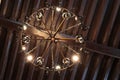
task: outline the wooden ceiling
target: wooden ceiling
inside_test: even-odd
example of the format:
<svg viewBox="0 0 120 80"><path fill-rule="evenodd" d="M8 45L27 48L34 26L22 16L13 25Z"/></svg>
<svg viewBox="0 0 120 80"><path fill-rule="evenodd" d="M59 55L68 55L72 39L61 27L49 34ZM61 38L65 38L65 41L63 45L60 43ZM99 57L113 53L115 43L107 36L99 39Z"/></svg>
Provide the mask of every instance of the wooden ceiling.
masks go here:
<svg viewBox="0 0 120 80"><path fill-rule="evenodd" d="M0 19L1 17L8 20L7 22L0 20L0 27L0 80L58 80L109 80L120 80L120 56L115 57L114 55L116 55L115 50L120 50L120 0L1 0L0 7ZM55 72L47 72L43 70L39 70L37 69L32 65L28 63L25 63L24 58L24 54L22 54L21 55L18 41L19 37L19 29L16 24L18 23L16 22L24 22L27 16L28 16L33 12L45 6L47 4L56 5L57 7L60 3L61 6L66 8L73 12L77 15L83 17L83 22L89 29L84 31L80 31L80 32L86 39L87 40L97 44L102 44L100 45L111 47L111 49L115 49L112 55L104 54L99 54L99 52L95 52L91 50L90 52L83 54L83 62L82 64L78 64L69 69L59 72L61 73ZM101 49L107 49L106 47L102 47ZM93 48L91 49L97 49L91 45ZM98 49L101 51L103 50ZM87 46L90 47L90 45ZM17 27L12 27L15 26Z"/></svg>

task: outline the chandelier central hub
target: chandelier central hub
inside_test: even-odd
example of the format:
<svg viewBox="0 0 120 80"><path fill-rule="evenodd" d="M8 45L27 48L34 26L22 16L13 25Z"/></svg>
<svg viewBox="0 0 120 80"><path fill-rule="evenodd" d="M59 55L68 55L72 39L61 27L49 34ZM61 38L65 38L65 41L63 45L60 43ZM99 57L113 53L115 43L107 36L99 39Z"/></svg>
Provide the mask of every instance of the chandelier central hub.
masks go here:
<svg viewBox="0 0 120 80"><path fill-rule="evenodd" d="M56 38L55 40L55 37L51 37L51 41L55 42Z"/></svg>

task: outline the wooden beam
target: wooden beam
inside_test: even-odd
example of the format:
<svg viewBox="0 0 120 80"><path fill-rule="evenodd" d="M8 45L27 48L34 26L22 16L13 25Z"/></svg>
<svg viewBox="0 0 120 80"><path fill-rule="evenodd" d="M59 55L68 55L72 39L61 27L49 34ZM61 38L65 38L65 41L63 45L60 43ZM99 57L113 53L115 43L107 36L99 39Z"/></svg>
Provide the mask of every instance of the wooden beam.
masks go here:
<svg viewBox="0 0 120 80"><path fill-rule="evenodd" d="M2 26L0 26L1 27L9 28L10 29L17 30L18 28L18 26L22 26L23 24L19 22L12 20L1 17L0 18L0 25L4 25Z"/></svg>
<svg viewBox="0 0 120 80"><path fill-rule="evenodd" d="M6 25L6 26L11 25L11 27L9 27L13 29L13 27L16 28L15 26L21 26L21 25L24 25L21 23L10 20L4 18L0 18L0 23ZM114 52L112 53L112 52L110 52L111 50L109 51L109 53L107 52L106 54L105 52L102 51L102 52L101 52L97 50L98 53L104 53L105 55L109 55L110 56L111 55L112 56L113 55L114 57L117 57L118 54L118 58L120 57L119 54ZM96 51L95 49L97 49L97 47L101 47L101 49L104 49L102 48L102 45L97 46L97 44L93 44L93 43L91 43L93 46L97 46L97 47L90 47L90 43L88 43L86 44L86 48L89 48L90 51L92 48L94 48L94 50L93 51ZM116 55L116 56L114 56L114 55ZM7 24L6 23L7 23ZM119 51L119 50L118 50ZM115 53L115 54L114 53Z"/></svg>
<svg viewBox="0 0 120 80"><path fill-rule="evenodd" d="M117 58L120 58L120 49L112 48L114 47L108 47L101 44L97 44L92 42L89 42L89 41L85 43L85 48L90 51L93 52L99 53L105 55Z"/></svg>

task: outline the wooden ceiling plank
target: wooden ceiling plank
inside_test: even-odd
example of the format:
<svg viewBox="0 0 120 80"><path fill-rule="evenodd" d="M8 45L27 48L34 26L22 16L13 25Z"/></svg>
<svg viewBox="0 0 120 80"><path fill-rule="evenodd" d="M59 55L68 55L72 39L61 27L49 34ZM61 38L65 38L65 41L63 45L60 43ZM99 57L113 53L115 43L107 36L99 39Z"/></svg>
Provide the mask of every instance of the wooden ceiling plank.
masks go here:
<svg viewBox="0 0 120 80"><path fill-rule="evenodd" d="M115 59L114 63L116 63L112 66L114 66L112 69L110 74L108 78L110 80L119 80L120 78L120 59Z"/></svg>
<svg viewBox="0 0 120 80"><path fill-rule="evenodd" d="M9 2L9 0L2 0L3 2L4 3L0 5L2 5L0 13L0 16L4 16L5 17L7 10Z"/></svg>
<svg viewBox="0 0 120 80"><path fill-rule="evenodd" d="M19 21L24 22L25 18L27 15L28 10L29 8L30 0L25 0L23 4L22 10L21 13L19 20Z"/></svg>
<svg viewBox="0 0 120 80"><path fill-rule="evenodd" d="M110 56L107 61L107 65L106 63L104 69L105 67L105 69L102 74L101 76L101 80L102 79L108 80L108 77L110 73L110 71L112 67L114 60L113 56L112 59ZM103 76L102 77L102 75L103 75Z"/></svg>
<svg viewBox="0 0 120 80"><path fill-rule="evenodd" d="M104 17L104 16L108 2L108 0L105 1L101 1L102 6L100 6L100 8L98 8L98 11L97 10L98 14L97 15L100 15L95 17L95 16L93 20L95 24L93 26L91 26L90 32L92 32L92 33L89 33L90 35L89 35L89 38L90 40L94 41L94 40L97 40L98 32L99 32L99 30L102 23L102 21ZM86 74L89 73L89 70L87 71L87 73L85 74L85 76L89 75L92 78L93 75L94 74L94 71L93 74L90 74L90 75L89 74ZM87 67L90 67L91 65L88 65ZM95 18L99 19L99 21L97 20ZM99 64L96 64L96 66L98 65L99 66ZM102 62L100 60L98 62ZM103 8L105 8L104 10ZM86 78L88 78L87 76ZM102 56L101 59L102 59ZM95 20L95 21L94 20ZM95 22L96 22L96 23ZM94 66L95 66L95 65Z"/></svg>
<svg viewBox="0 0 120 80"><path fill-rule="evenodd" d="M93 17L95 13L96 5L97 7L98 0L93 0L90 5L91 6L87 6L89 7L87 13L86 18L85 16L85 21L84 22L85 26L89 26L90 27L92 23ZM89 29L85 31L82 31L82 33L86 38L88 35Z"/></svg>
<svg viewBox="0 0 120 80"><path fill-rule="evenodd" d="M84 16L83 12L84 14L84 12L87 1L88 0L82 0L81 5L79 11L79 16Z"/></svg>
<svg viewBox="0 0 120 80"><path fill-rule="evenodd" d="M5 41L7 33L6 28L5 30L2 26L1 28L1 32L0 37L0 42L3 42L1 43L0 44L0 53L2 53L4 44L5 44ZM0 58L1 60L1 55L3 54L0 54Z"/></svg>
<svg viewBox="0 0 120 80"><path fill-rule="evenodd" d="M12 44L13 46L12 47L12 51L10 52L11 56L11 57L7 66L9 68L6 69L6 73L5 80L11 80L12 74L14 69L15 61L18 49L19 43L20 42L18 42L20 38L16 38L18 39L14 39L14 43ZM18 36L19 34L20 33L16 33L15 38L17 34Z"/></svg>
<svg viewBox="0 0 120 80"><path fill-rule="evenodd" d="M41 2L41 0L35 0L32 12L34 12L38 10ZM44 1L43 0L43 2L44 2Z"/></svg>
<svg viewBox="0 0 120 80"><path fill-rule="evenodd" d="M102 44L107 45L108 44L108 40L110 36L110 34L112 30L113 24L114 23L114 19L115 19L116 13L118 12L116 11L118 8L116 9L117 6L119 5L114 4L114 7L113 8L114 11L113 12L111 15L114 15L110 19L107 26L106 26L106 29L107 31L105 31L105 35L103 35L103 40L102 40ZM109 75L109 72L112 66L112 64L114 60L113 58L109 57L107 61L107 64L103 64L106 65L107 68L103 71L101 76L102 78L106 79L106 78L104 78L104 76L102 76L102 75L104 75L105 71L107 74L106 76L108 76ZM106 57L104 57L104 55L100 55L102 58L99 59L100 61L99 62L98 65L96 66L96 70L94 71L95 72L93 76L93 79L96 80L97 77L101 66L100 64L102 64L103 61L103 56L105 59ZM116 1L117 3L120 4ZM115 9L114 8L115 7ZM107 35L107 34L109 34ZM114 16L114 17L113 17ZM105 35L106 35L106 36ZM98 37L99 38L99 37Z"/></svg>
<svg viewBox="0 0 120 80"><path fill-rule="evenodd" d="M108 32L113 30L112 29L113 25L114 24L117 13L119 8L120 2L119 0L115 1L113 2L115 2L113 6L113 9L111 14L109 23L108 24L109 28L108 30L108 26L106 30L107 30L104 36L106 38L102 41L105 43L108 42L108 38L106 37L109 37L111 32ZM109 61L107 63L106 67L107 67L105 71L104 79L106 79L107 80L111 70L112 66L113 66L114 58L112 58L110 57ZM112 42L115 43L120 44L117 42ZM114 48L116 45L113 45ZM115 36L118 38L120 37ZM119 32L118 30L117 32ZM110 29L111 29L111 30L110 30Z"/></svg>
<svg viewBox="0 0 120 80"><path fill-rule="evenodd" d="M21 80L22 78L23 73L25 64L25 60L23 59L24 55L21 55L19 64L17 73L16 74L16 78L17 80ZM22 10L19 21L24 22L25 17L27 14L27 12L29 8L28 7L30 3L30 0L25 0L23 4Z"/></svg>
<svg viewBox="0 0 120 80"><path fill-rule="evenodd" d="M101 5L99 8L97 5L96 11L97 11L95 15L94 13L95 16L93 22L95 24L91 25L91 27L89 33L88 39L94 41L96 41L98 36L98 34L100 30L102 23L102 22L104 18L104 17L107 7L109 0L101 0L98 5L102 4ZM91 36L90 37L90 35L91 35Z"/></svg>
<svg viewBox="0 0 120 80"><path fill-rule="evenodd" d="M22 0L15 0L14 7L12 13L11 19L16 20L17 19L19 15L18 15L20 11Z"/></svg>
<svg viewBox="0 0 120 80"><path fill-rule="evenodd" d="M112 30L115 20L115 19L117 15L118 10L120 5L120 0L118 0L114 1L114 4L113 4L111 13L108 24L107 23L105 34L103 36L104 38L103 43L107 43L109 39L110 34Z"/></svg>
<svg viewBox="0 0 120 80"><path fill-rule="evenodd" d="M18 49L19 44L20 43L15 41L20 41L18 39L20 38L16 39L15 40L13 44L12 43L13 46L11 54L12 52L12 58L10 58L8 65L9 67L7 71L6 69L6 75L5 79L7 80L11 80L12 75L15 63L15 61ZM13 11L12 16L11 18L15 20L16 20L17 16L18 16L18 12L20 7L19 2L21 2L21 0L19 0L15 2ZM17 2L18 2L18 3L17 4ZM7 23L6 22L6 24L7 24ZM16 25L16 27L17 27L17 26ZM16 34L17 36L17 33ZM18 34L19 34L19 33L18 32Z"/></svg>
<svg viewBox="0 0 120 80"><path fill-rule="evenodd" d="M116 32L114 33L115 36L114 36L114 39L112 44L113 47L117 48L120 40L119 33L120 34L120 27L118 25L115 25L116 26L115 28L117 28L117 30L115 30ZM114 61L115 62L115 59L113 59L113 61L110 62L112 64L107 67L106 72L104 78L107 79L109 78L110 72L112 68L112 66L115 66L112 63ZM112 12L114 12L113 14L117 15L118 9L119 8L120 1L118 0L118 1L115 1L114 6L113 6L113 11ZM116 74L116 75L119 75L119 73ZM119 22L116 23L119 24ZM116 9L116 11L114 11ZM116 18L116 19L118 19ZM114 8L115 8L115 9ZM117 8L117 9L116 8ZM116 13L115 12L116 12ZM119 13L118 13L119 14ZM113 21L114 22L114 21ZM119 63L119 62L118 62ZM116 77L117 77L117 76Z"/></svg>
<svg viewBox="0 0 120 80"><path fill-rule="evenodd" d="M84 69L81 80L85 80L85 79L87 75L89 66L91 61L92 61L93 55L94 54L88 55L88 58L85 60L87 61L84 67Z"/></svg>
<svg viewBox="0 0 120 80"><path fill-rule="evenodd" d="M5 42L4 48L2 54L2 56L0 60L0 80L3 80L5 71L7 64L8 57L9 53L10 45L11 47L12 35L13 37L12 31L8 31L7 34L7 36Z"/></svg>
<svg viewBox="0 0 120 80"><path fill-rule="evenodd" d="M94 69L93 67L94 70L90 73L92 74L91 79L96 80L98 73L102 63L102 61L104 58L104 56L102 55L97 55L97 58L95 62L94 63Z"/></svg>
<svg viewBox="0 0 120 80"><path fill-rule="evenodd" d="M113 43L113 45L116 49L119 45L120 37L120 26L119 28L120 25L116 27L119 27L117 29L117 33L116 31L115 37Z"/></svg>

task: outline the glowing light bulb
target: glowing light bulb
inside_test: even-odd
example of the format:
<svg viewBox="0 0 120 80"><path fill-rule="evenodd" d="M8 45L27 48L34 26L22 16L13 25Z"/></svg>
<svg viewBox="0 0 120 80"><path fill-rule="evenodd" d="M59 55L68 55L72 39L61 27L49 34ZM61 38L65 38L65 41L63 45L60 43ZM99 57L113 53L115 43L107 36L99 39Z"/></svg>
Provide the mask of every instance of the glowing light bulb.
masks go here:
<svg viewBox="0 0 120 80"><path fill-rule="evenodd" d="M75 18L76 22L78 19L76 16Z"/></svg>
<svg viewBox="0 0 120 80"><path fill-rule="evenodd" d="M23 30L27 30L27 26L25 25L23 25Z"/></svg>
<svg viewBox="0 0 120 80"><path fill-rule="evenodd" d="M22 50L25 51L27 49L25 45L22 45Z"/></svg>
<svg viewBox="0 0 120 80"><path fill-rule="evenodd" d="M79 60L79 56L77 55L73 55L72 58L73 63L74 62L78 62Z"/></svg>
<svg viewBox="0 0 120 80"><path fill-rule="evenodd" d="M56 11L60 12L61 10L61 8L60 7L56 7Z"/></svg>
<svg viewBox="0 0 120 80"><path fill-rule="evenodd" d="M32 61L33 60L33 56L31 55L27 55L27 61Z"/></svg>
<svg viewBox="0 0 120 80"><path fill-rule="evenodd" d="M0 6L1 4L1 0L0 1Z"/></svg>
<svg viewBox="0 0 120 80"><path fill-rule="evenodd" d="M56 65L55 69L58 70L62 69L61 68L61 66L60 65Z"/></svg>

